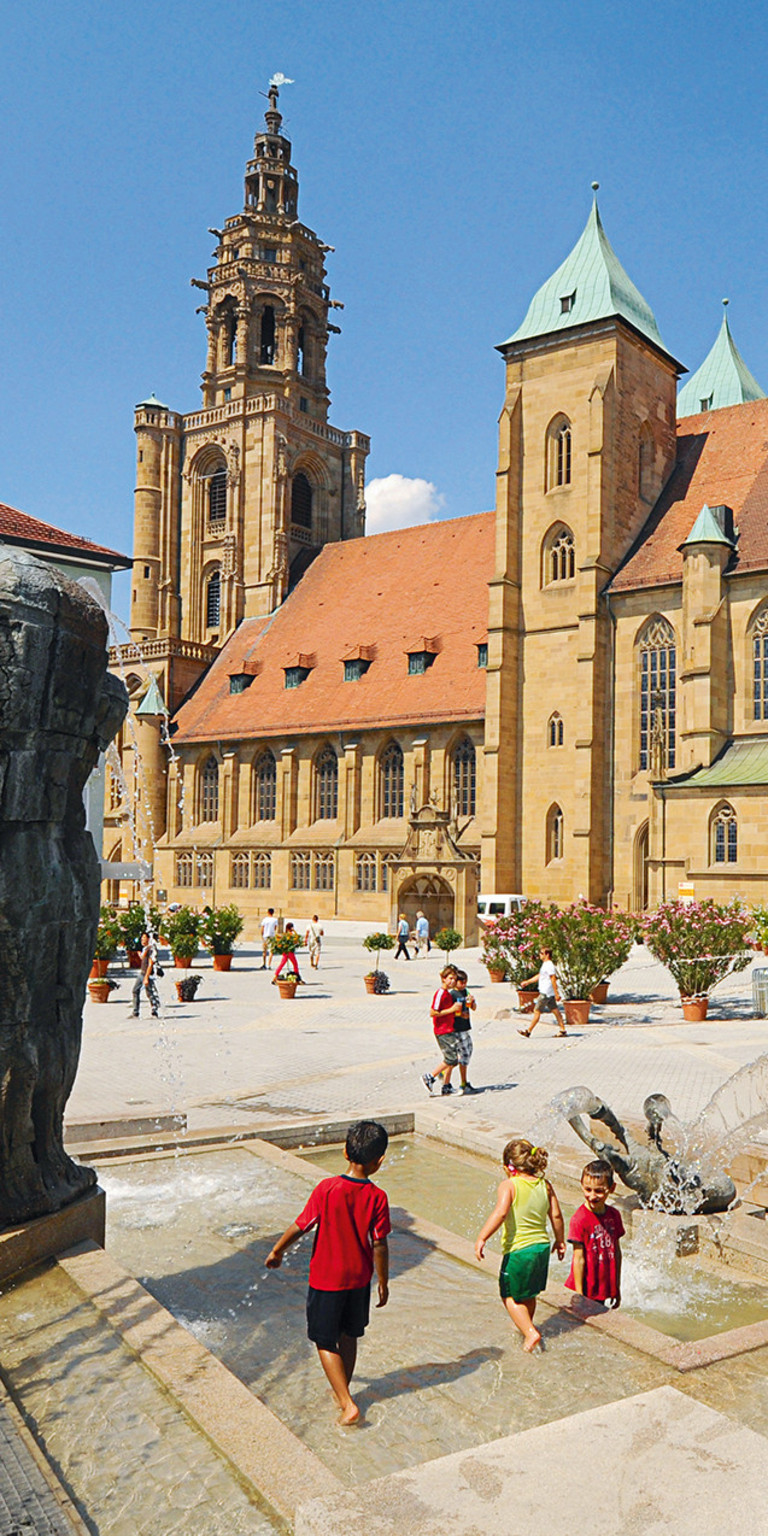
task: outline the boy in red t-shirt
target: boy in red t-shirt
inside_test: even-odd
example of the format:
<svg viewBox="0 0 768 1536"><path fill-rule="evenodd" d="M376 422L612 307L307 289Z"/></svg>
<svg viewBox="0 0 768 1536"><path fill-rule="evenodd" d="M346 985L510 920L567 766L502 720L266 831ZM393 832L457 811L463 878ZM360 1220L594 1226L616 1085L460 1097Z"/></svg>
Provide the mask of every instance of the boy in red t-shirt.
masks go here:
<svg viewBox="0 0 768 1536"><path fill-rule="evenodd" d="M378 1308L386 1305L388 1298L388 1259L389 1207L386 1193L369 1181L382 1164L388 1143L388 1132L377 1121L363 1120L349 1127L345 1148L349 1168L344 1175L323 1179L315 1188L303 1210L270 1251L265 1263L271 1269L281 1266L283 1252L311 1227L317 1228L310 1262L307 1307L307 1330L341 1410L340 1423L349 1426L358 1420L361 1412L350 1395L350 1384L356 1361L358 1338L362 1337L369 1320L370 1284L375 1265L378 1283Z"/></svg>
<svg viewBox="0 0 768 1536"><path fill-rule="evenodd" d="M450 1095L454 1092L450 1081L453 1068L459 1061L458 1043L455 1032L456 1017L462 1010L463 1004L455 1000L449 989L456 985L457 972L454 966L450 965L443 968L440 974L440 985L433 997L430 1009L434 1032L442 1057L442 1064L437 1067L434 1073L426 1072L421 1076L421 1081L430 1097L435 1083L442 1078L442 1095Z"/></svg>
<svg viewBox="0 0 768 1536"><path fill-rule="evenodd" d="M620 1212L606 1203L615 1186L612 1167L606 1159L596 1159L585 1166L580 1179L585 1201L575 1212L569 1224L568 1240L573 1247L573 1263L565 1285L577 1293L615 1308L621 1304L621 1259L620 1240L625 1230Z"/></svg>

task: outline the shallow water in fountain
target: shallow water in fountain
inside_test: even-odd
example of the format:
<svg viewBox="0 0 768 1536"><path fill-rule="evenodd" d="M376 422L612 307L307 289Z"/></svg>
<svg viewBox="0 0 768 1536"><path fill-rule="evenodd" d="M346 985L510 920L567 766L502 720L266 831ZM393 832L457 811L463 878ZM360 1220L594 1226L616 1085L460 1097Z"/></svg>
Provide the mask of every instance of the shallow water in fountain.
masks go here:
<svg viewBox="0 0 768 1536"><path fill-rule="evenodd" d="M696 1340L732 1328L763 1320L768 1316L768 1286L736 1284L731 1277L689 1259L674 1259L664 1238L664 1216L658 1215L659 1233L649 1232L623 1242L623 1311L680 1341ZM495 1202L496 1189L503 1172L486 1161L407 1137L391 1141L384 1165L376 1177L394 1203L473 1241ZM333 1173L347 1167L342 1147L336 1147L304 1153L306 1160ZM570 1256L561 1264L553 1255L549 1277L564 1282L570 1266ZM558 1192L567 1225L575 1205ZM496 1252L501 1251L497 1235L488 1246ZM559 1189L556 1168L551 1172L555 1189Z"/></svg>
<svg viewBox="0 0 768 1536"><path fill-rule="evenodd" d="M385 1310L371 1310L371 1323L361 1347L356 1395L365 1414L365 1433L342 1434L336 1426L328 1391L305 1333L304 1311L310 1241L305 1239L287 1254L280 1272L265 1272L262 1263L274 1240L304 1206L311 1182L267 1163L243 1146L225 1150L103 1166L99 1173L108 1198L108 1250L249 1387L347 1483L358 1482L648 1389L669 1379L669 1371L658 1362L541 1305L546 1351L535 1359L525 1356L497 1297L495 1254L482 1271L455 1261L408 1232L405 1216L392 1236L392 1298ZM480 1193L471 1185L464 1219L476 1230L475 1203L486 1211L496 1174L468 1159L466 1167L482 1177ZM393 1202L401 1202L395 1183L398 1168L410 1166L411 1153L395 1143L387 1165ZM458 1231L441 1195L427 1214Z"/></svg>
<svg viewBox="0 0 768 1536"><path fill-rule="evenodd" d="M275 1529L265 1515L252 1504L230 1470L202 1434L193 1428L117 1335L61 1269L53 1265L5 1288L0 1296L0 1355L5 1379L91 1531L118 1536L188 1536L192 1531L210 1536L269 1536Z"/></svg>

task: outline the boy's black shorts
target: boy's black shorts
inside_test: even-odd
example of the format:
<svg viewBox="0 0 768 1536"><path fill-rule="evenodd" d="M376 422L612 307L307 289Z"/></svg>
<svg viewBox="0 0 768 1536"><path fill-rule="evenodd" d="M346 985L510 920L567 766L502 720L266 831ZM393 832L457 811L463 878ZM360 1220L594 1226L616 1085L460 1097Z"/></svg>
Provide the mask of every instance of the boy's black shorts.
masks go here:
<svg viewBox="0 0 768 1536"><path fill-rule="evenodd" d="M370 1283L364 1287L329 1292L308 1287L307 1306L307 1330L309 1339L319 1348L338 1353L341 1333L356 1339L362 1337L369 1321L370 1299Z"/></svg>

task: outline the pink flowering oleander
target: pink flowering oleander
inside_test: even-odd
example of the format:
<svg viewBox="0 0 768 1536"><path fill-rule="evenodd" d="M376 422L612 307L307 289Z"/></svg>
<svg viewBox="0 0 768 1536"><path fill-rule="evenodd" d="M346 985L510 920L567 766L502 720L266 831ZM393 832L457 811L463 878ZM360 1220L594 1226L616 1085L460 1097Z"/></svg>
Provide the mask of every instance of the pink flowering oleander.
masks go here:
<svg viewBox="0 0 768 1536"><path fill-rule="evenodd" d="M745 969L751 958L746 941L754 920L738 901L722 904L708 898L688 903L677 900L665 902L653 913L645 916L641 922L643 938L651 953L667 967L683 996L705 996L728 974Z"/></svg>

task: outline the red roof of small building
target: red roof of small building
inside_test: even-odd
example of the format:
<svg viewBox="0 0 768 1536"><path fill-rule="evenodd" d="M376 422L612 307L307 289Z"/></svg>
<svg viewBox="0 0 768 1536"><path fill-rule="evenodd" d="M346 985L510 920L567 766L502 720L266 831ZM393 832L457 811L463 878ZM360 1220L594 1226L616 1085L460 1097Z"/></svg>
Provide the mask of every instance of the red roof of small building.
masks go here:
<svg viewBox="0 0 768 1536"><path fill-rule="evenodd" d="M690 533L703 505L731 507L739 533L731 569L739 572L768 569L768 398L689 416L678 423L678 449L676 466L633 548L610 584L611 591L621 591L682 582L682 557L679 548Z"/></svg>
<svg viewBox="0 0 768 1536"><path fill-rule="evenodd" d="M485 669L478 666L477 645L487 637L488 583L492 575L495 514L483 513L324 546L292 594L270 619L243 620L197 688L177 712L175 742L278 736L482 718L485 708ZM408 652L419 634L438 646L437 655L422 675L408 675ZM375 658L359 680L344 682L344 659L358 654ZM308 676L297 688L285 689L285 668L298 665L300 656L313 662ZM229 677L253 670L259 664L253 683L243 693L229 694Z"/></svg>
<svg viewBox="0 0 768 1536"><path fill-rule="evenodd" d="M80 555L85 559L97 560L102 564L124 568L133 564L130 558L113 550L55 527L0 502L0 542L43 548L53 553Z"/></svg>

